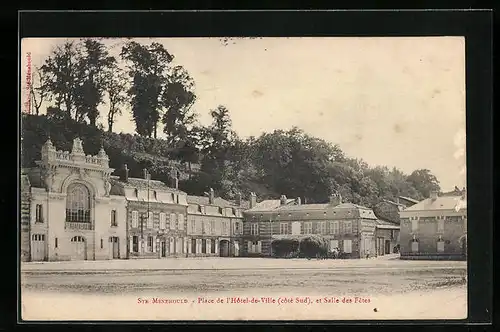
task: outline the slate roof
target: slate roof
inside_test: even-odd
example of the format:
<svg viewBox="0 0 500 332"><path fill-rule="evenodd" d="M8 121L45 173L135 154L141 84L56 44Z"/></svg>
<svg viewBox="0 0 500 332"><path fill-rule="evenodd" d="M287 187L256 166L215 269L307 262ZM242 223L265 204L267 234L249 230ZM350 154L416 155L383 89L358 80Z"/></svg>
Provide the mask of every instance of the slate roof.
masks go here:
<svg viewBox="0 0 500 332"><path fill-rule="evenodd" d="M273 210L281 206L281 202L278 198L277 200L265 200L256 204L256 206L248 211L250 212L257 211L266 211ZM287 204L291 204L292 203L296 201L293 199L287 199Z"/></svg>
<svg viewBox="0 0 500 332"><path fill-rule="evenodd" d="M287 199L287 205L281 205L279 200L267 200L260 203L254 208L244 212L253 216L257 213L278 213L282 212L293 215L293 218L331 218L330 212L337 218L357 216L367 219L377 219L372 209L352 203L344 203L334 206L328 203L322 204L296 204L295 199Z"/></svg>
<svg viewBox="0 0 500 332"><path fill-rule="evenodd" d="M419 201L412 198L403 196L399 196L399 198L409 202L412 203L417 204Z"/></svg>
<svg viewBox="0 0 500 332"><path fill-rule="evenodd" d="M459 204L462 209L467 209L467 201L461 198L463 196L440 196L435 199L428 198L406 209L401 212L421 211L426 210L453 210Z"/></svg>
<svg viewBox="0 0 500 332"><path fill-rule="evenodd" d="M210 205L222 207L237 207L237 205L236 204L219 197L215 197L214 200L214 204L209 204L209 197L203 196L193 196L189 195L188 194L187 199L188 204L196 204L206 206Z"/></svg>
<svg viewBox="0 0 500 332"><path fill-rule="evenodd" d="M126 188L130 188L143 189L148 190L148 186L150 190L161 190L170 192L174 192L183 193L183 191L167 186L166 184L158 180L148 180L140 178L129 178L127 182L120 180L120 178L116 176L111 176L111 180L121 185Z"/></svg>

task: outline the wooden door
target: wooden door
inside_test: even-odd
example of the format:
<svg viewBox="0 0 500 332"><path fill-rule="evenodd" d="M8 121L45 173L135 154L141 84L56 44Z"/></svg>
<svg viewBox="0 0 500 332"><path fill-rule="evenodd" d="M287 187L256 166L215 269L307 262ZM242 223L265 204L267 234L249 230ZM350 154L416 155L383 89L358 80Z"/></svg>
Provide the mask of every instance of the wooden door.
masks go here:
<svg viewBox="0 0 500 332"><path fill-rule="evenodd" d="M120 258L119 247L119 238L117 237L112 237L112 245L113 259L118 259Z"/></svg>
<svg viewBox="0 0 500 332"><path fill-rule="evenodd" d="M45 261L46 259L46 251L45 234L33 234L32 236L31 249L32 247L31 260L34 261Z"/></svg>
<svg viewBox="0 0 500 332"><path fill-rule="evenodd" d="M84 237L82 236L74 236L71 240L72 252L71 259L74 260L85 260L87 259L86 246L86 242Z"/></svg>

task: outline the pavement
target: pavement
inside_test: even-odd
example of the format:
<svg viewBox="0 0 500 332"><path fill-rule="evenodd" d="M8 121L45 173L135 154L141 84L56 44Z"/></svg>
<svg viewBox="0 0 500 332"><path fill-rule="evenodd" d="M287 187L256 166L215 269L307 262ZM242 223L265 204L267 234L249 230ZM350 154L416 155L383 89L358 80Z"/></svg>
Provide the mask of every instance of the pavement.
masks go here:
<svg viewBox="0 0 500 332"><path fill-rule="evenodd" d="M380 257L365 259L336 259L324 260L257 258L222 258L218 257L208 258L181 258L114 260L92 261L33 262L21 262L21 272L52 271L106 271L129 270L248 270L271 269L313 269L364 268L390 268L449 268L466 268L466 261L410 261L398 259L399 255L388 255Z"/></svg>
<svg viewBox="0 0 500 332"><path fill-rule="evenodd" d="M459 319L467 316L466 262L438 261L408 261L386 256L375 259L326 260L251 258L188 258L140 260L88 261L28 263L21 263L21 296L22 318L26 320L155 320L280 320L321 319L326 320L349 319ZM179 300L183 303L168 303ZM233 297L236 302L228 302ZM259 303L251 301L261 299Z"/></svg>

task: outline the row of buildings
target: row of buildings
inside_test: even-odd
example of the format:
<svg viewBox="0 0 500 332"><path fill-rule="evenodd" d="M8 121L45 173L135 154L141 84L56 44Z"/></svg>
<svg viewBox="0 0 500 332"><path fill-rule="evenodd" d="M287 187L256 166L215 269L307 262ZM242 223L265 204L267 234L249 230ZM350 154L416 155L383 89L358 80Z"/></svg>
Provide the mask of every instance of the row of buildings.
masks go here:
<svg viewBox="0 0 500 332"><path fill-rule="evenodd" d="M327 239L330 249L338 248L349 258L371 257L392 253L400 247L402 255L423 258L425 252L433 251L432 241L438 241L435 247L436 255L457 251L457 242L447 237L453 228L453 237L463 235L466 220L460 224L456 222L458 216L463 216L465 209L449 214L440 212L435 216L419 213L420 209L435 207L442 209L449 206L440 200L421 202L401 212L401 225L378 219L370 208L342 202L340 195L333 195L327 204L302 204L301 199L290 199L284 196L279 199L258 202L254 193L246 201L240 196L233 202L215 196L212 189L203 196L191 196L178 189L178 179L174 176L170 186L152 179L145 169L143 178L129 178L126 165L118 172L120 176L112 176L115 170L109 167L109 160L103 148L96 156L85 155L81 140L76 137L71 151L57 151L49 139L42 148L41 158L36 167L23 170L21 177L21 260L26 261L88 260L222 256L270 256L272 240L307 234L318 234ZM425 238L430 231L434 234L432 240Z"/></svg>

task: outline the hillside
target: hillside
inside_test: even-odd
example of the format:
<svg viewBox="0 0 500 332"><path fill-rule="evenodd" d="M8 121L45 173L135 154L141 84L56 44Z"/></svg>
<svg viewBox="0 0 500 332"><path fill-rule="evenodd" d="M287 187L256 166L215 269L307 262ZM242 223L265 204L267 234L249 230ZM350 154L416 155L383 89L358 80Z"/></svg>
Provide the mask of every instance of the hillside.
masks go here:
<svg viewBox="0 0 500 332"><path fill-rule="evenodd" d="M63 116L23 115L22 124L22 167L31 167L40 157L41 147L49 136L58 150L70 150L73 138L78 137L82 138L85 154L96 154L102 145L110 158L110 167L116 169L114 175L127 163L131 177L142 177L144 167L149 170L153 178L171 184L171 170L176 169L180 175L179 188L193 195L203 195L210 187L215 189L216 194L227 199L234 199L238 191L248 198L249 192L255 192L260 200L278 197L282 194L292 197L300 197L307 203L323 203L334 192L340 193L345 201L374 208L380 211L380 217L393 219L393 214L376 206L384 199L394 199L398 194L422 200L432 190L439 187L437 180L428 170L417 170L408 176L395 168L381 167L371 167L361 160L346 157L339 147L308 135L296 128L288 131L279 130L246 140L242 140L235 136L223 146L198 148L199 162L185 162L178 160L179 153L164 140L129 134L108 132L86 123L81 123Z"/></svg>

